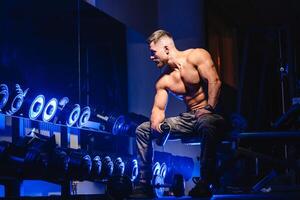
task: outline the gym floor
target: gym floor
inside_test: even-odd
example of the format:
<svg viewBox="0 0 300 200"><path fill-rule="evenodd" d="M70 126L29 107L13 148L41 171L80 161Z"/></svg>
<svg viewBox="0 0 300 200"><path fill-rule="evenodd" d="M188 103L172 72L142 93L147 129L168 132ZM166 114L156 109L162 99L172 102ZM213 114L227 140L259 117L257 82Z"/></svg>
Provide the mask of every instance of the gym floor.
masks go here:
<svg viewBox="0 0 300 200"><path fill-rule="evenodd" d="M286 192L267 194L238 194L214 195L210 198L192 198L188 196L178 198L176 197L171 197L155 198L158 200L170 200L174 199L179 200L233 200L237 199L242 200L256 200L260 199L267 200L299 200L300 198L300 191L296 191L294 192ZM66 198L68 199L85 200L96 200L94 199L103 200L109 200L108 196L102 195L76 195ZM47 200L66 199L62 197L58 196L51 196L47 197L22 197L17 199L24 200ZM15 199L13 198L0 198L0 200L5 199ZM126 200L136 200L134 199L130 199L130 198ZM143 199L146 200L150 200L148 199Z"/></svg>

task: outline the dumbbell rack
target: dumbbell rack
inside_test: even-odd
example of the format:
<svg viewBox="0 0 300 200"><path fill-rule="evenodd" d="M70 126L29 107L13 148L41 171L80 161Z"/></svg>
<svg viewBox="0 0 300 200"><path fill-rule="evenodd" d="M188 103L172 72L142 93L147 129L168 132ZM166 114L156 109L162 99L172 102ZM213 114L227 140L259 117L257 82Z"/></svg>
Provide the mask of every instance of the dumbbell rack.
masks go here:
<svg viewBox="0 0 300 200"><path fill-rule="evenodd" d="M110 133L105 131L97 130L92 130L84 128L70 127L60 124L56 124L35 120L31 120L27 118L16 116L8 116L0 113L0 141L7 141L13 143L17 141L19 137L23 137L27 135L33 128L41 134L47 136L55 136L55 139L58 146L68 148L79 149L83 149L87 150L89 147L88 143L85 141L87 135L96 135L98 138L99 136L104 140L111 141L117 138ZM19 198L20 194L21 180L31 180L26 177L5 177L1 176L0 179L0 184L3 184L5 189L5 197L10 197ZM72 180L46 180L44 181L52 182L61 186L61 197L71 197ZM132 138L125 136L117 136L122 142L127 141L130 145ZM94 182L103 183L105 182L101 180L97 180ZM134 152L134 150L130 150L130 153Z"/></svg>

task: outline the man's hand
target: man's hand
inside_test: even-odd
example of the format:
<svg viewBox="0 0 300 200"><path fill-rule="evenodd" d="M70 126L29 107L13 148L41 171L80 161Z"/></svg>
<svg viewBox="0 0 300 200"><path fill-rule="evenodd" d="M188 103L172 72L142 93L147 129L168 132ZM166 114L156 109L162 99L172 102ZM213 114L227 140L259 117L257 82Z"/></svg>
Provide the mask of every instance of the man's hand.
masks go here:
<svg viewBox="0 0 300 200"><path fill-rule="evenodd" d="M212 112L203 108L196 110L195 115L196 118L198 118L202 115L205 114L212 113Z"/></svg>
<svg viewBox="0 0 300 200"><path fill-rule="evenodd" d="M160 127L162 123L151 123L151 129L159 133L162 133L162 131Z"/></svg>

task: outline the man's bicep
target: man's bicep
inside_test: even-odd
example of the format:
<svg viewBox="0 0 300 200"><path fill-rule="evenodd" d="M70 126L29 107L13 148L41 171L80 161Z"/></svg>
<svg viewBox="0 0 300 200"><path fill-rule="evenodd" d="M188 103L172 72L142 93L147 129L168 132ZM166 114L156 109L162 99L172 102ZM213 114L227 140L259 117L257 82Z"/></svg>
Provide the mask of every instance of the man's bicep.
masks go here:
<svg viewBox="0 0 300 200"><path fill-rule="evenodd" d="M156 109L162 110L164 111L166 107L168 98L168 94L166 90L164 89L157 89L156 95L155 96L153 108Z"/></svg>

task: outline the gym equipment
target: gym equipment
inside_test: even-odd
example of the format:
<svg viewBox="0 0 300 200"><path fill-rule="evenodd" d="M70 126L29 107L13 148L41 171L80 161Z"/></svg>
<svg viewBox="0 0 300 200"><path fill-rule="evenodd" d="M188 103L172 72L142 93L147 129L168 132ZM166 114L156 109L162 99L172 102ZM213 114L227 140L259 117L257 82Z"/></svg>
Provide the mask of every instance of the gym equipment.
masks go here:
<svg viewBox="0 0 300 200"><path fill-rule="evenodd" d="M180 174L175 174L173 178L172 184L165 184L164 182L164 178L160 175L155 175L153 178L152 183L155 195L158 197L163 197L165 192L165 188L169 188L169 192L175 196L178 197L184 196L185 186L184 179L182 175Z"/></svg>
<svg viewBox="0 0 300 200"><path fill-rule="evenodd" d="M172 178L172 184L165 184L165 178L167 175L168 168L166 163L164 162L160 164L159 162L155 162L152 168L152 173L153 177L152 182L154 193L157 197L161 197L164 196L165 190L165 188L169 188L169 192L178 197L183 196L184 196L184 192L185 188L184 178L182 174L174 174Z"/></svg>
<svg viewBox="0 0 300 200"><path fill-rule="evenodd" d="M167 172L168 169L166 163L164 162L162 163L160 169L161 167L160 172L160 176L164 178L165 179Z"/></svg>
<svg viewBox="0 0 300 200"><path fill-rule="evenodd" d="M79 104L74 104L69 103L69 98L67 97L63 97L59 102L57 112L53 120L53 123L65 124L66 125L69 127L73 126L78 120L80 118L81 108Z"/></svg>
<svg viewBox="0 0 300 200"><path fill-rule="evenodd" d="M35 137L25 137L20 139L14 144L9 143L4 141L1 142L1 158L2 162L0 163L2 168L3 166L5 169L3 173L7 176L28 177L34 178L35 177L44 177L49 160L48 157L49 152L55 147L55 140L45 140Z"/></svg>
<svg viewBox="0 0 300 200"><path fill-rule="evenodd" d="M126 115L119 115L115 113L113 113L110 115L97 114L96 117L104 122L105 126L105 130L112 133L114 135L126 135L130 136L135 137L135 131L138 125L139 124L145 121L145 117L131 113Z"/></svg>
<svg viewBox="0 0 300 200"><path fill-rule="evenodd" d="M53 98L49 100L45 106L44 109L42 116L42 120L45 122L48 122L52 120L55 115L58 108L58 100L55 98Z"/></svg>
<svg viewBox="0 0 300 200"><path fill-rule="evenodd" d="M152 168L152 172L153 178L155 175L159 175L160 173L160 171L161 167L159 162L155 162Z"/></svg>
<svg viewBox="0 0 300 200"><path fill-rule="evenodd" d="M91 110L89 106L87 106L83 108L81 112L81 114L77 122L77 127L81 128L82 127L89 121L91 114Z"/></svg>
<svg viewBox="0 0 300 200"><path fill-rule="evenodd" d="M5 84L1 84L0 87L0 112L2 108L5 107L6 104L9 98L9 90L7 85Z"/></svg>
<svg viewBox="0 0 300 200"><path fill-rule="evenodd" d="M129 177L125 176L113 176L109 178L107 184L107 194L113 198L114 199L119 200L123 199L127 197L131 194L133 190L133 186L132 182Z"/></svg>
<svg viewBox="0 0 300 200"><path fill-rule="evenodd" d="M67 149L68 152L67 152L70 158L69 164L68 175L71 179L83 180L88 178L90 174L92 167L92 163L90 155L82 151L71 149Z"/></svg>
<svg viewBox="0 0 300 200"><path fill-rule="evenodd" d="M124 161L125 165L125 170L124 174L129 177L132 182L134 182L136 179L138 175L138 163L136 159L130 159L126 162L127 161Z"/></svg>
<svg viewBox="0 0 300 200"><path fill-rule="evenodd" d="M114 165L110 157L111 156L105 156L102 160L102 165L101 176L102 178L106 178L111 177L113 173Z"/></svg>
<svg viewBox="0 0 300 200"><path fill-rule="evenodd" d="M12 92L9 99L8 98L7 107L6 105L4 110L3 108L3 111L6 115L11 116L20 110L21 107L24 101L25 96L26 96L29 89L29 88L23 91L19 84L15 84L15 88Z"/></svg>
<svg viewBox="0 0 300 200"><path fill-rule="evenodd" d="M159 146L164 146L168 139L170 135L171 127L167 122L163 122L160 126L160 128L162 131L162 133L160 137L156 140L156 144Z"/></svg>
<svg viewBox="0 0 300 200"><path fill-rule="evenodd" d="M114 176L122 176L124 175L125 165L121 158L122 157L117 157L114 162L113 172Z"/></svg>
<svg viewBox="0 0 300 200"><path fill-rule="evenodd" d="M35 97L31 104L29 108L28 115L31 120L36 120L40 115L43 111L45 103L45 99L44 95L39 95Z"/></svg>
<svg viewBox="0 0 300 200"><path fill-rule="evenodd" d="M298 117L299 119L300 113L300 104L297 104L293 105L283 114L276 120L272 126L273 129L278 130L291 130L292 126L298 127L298 128L300 127Z"/></svg>
<svg viewBox="0 0 300 200"><path fill-rule="evenodd" d="M49 155L49 160L48 167L47 172L48 170L47 176L51 179L60 179L64 180L66 178L69 166L70 158L66 152L66 151L61 148L56 147Z"/></svg>
<svg viewBox="0 0 300 200"><path fill-rule="evenodd" d="M171 183L173 180L173 176L176 174L182 174L186 182L188 180L192 177L192 173L194 168L194 161L191 157L172 155L171 153L158 151L154 151L154 163L157 162L161 163L162 166L164 162L167 166L167 172L164 178L166 183Z"/></svg>
<svg viewBox="0 0 300 200"><path fill-rule="evenodd" d="M92 161L91 177L91 178L96 179L100 177L102 166L102 164L100 156L95 156Z"/></svg>

